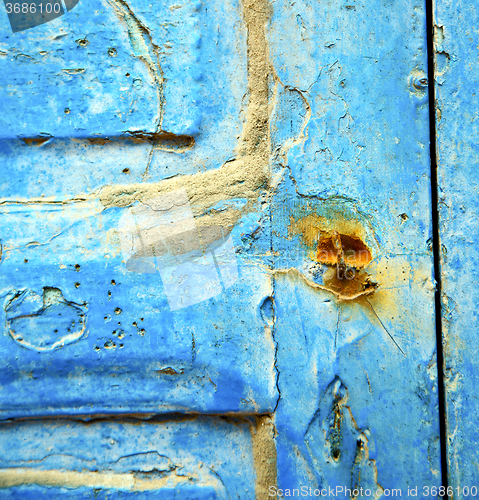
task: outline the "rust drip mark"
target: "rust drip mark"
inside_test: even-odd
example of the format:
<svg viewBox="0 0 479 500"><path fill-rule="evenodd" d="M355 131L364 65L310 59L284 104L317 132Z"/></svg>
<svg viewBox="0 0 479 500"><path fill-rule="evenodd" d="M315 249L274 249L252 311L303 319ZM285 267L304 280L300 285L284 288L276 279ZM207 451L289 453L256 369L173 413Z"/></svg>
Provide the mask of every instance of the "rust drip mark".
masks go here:
<svg viewBox="0 0 479 500"><path fill-rule="evenodd" d="M115 146L121 142L131 142L139 144L151 144L155 150L156 149L170 152L181 153L194 147L195 141L192 136L184 135L176 135L171 133L161 132L157 133L135 132L129 132L128 135L112 137L91 137L86 140L89 145L96 145L101 146L110 145Z"/></svg>
<svg viewBox="0 0 479 500"><path fill-rule="evenodd" d="M310 257L317 262L331 266L341 264L356 268L362 268L371 262L372 258L371 250L365 242L365 230L358 221L337 219L333 221L329 220L325 217L314 214L309 214L304 217L296 220L291 216L289 230L289 236L300 235L306 245L311 249Z"/></svg>
<svg viewBox="0 0 479 500"><path fill-rule="evenodd" d="M309 279L296 268L273 271L277 273L288 273L293 272L301 278L311 287L332 293L340 301L355 301L365 308L372 311L374 317L401 353L406 356L404 351L387 328L368 299L373 294L379 289L379 284L374 281L365 269L372 261L372 253L370 246L366 244L368 232L360 221L350 217L346 218L343 214L325 211L326 215L322 216L312 213L298 219L291 217L291 221L288 231L290 236L300 235L306 246L310 248L309 257L317 264L323 266L320 283ZM337 341L341 311L341 303L339 306L335 337L335 346ZM368 240L371 241L371 233Z"/></svg>
<svg viewBox="0 0 479 500"><path fill-rule="evenodd" d="M290 236L300 235L306 246L310 249L309 256L314 262L327 266L326 271L323 276L323 284L317 284L303 277L313 287L329 291L335 295L339 300L347 301L354 300L373 293L378 287L363 268L372 261L372 252L364 241L366 233L364 229L358 221L337 219L333 221L329 220L325 217L314 214L309 214L305 217L295 220L292 216L290 225L288 229Z"/></svg>
<svg viewBox="0 0 479 500"><path fill-rule="evenodd" d="M256 500L267 500L270 496L269 491L270 486L277 484L277 458L275 438L276 432L273 417L269 415L264 415L256 418L256 425L252 426L251 430L253 445L253 456L256 475Z"/></svg>
<svg viewBox="0 0 479 500"><path fill-rule="evenodd" d="M363 270L358 269L367 264L371 261L371 253L364 243L359 238L341 235L336 231L332 231L331 237L319 243L317 253L325 254L326 258L324 261L317 259L319 263L322 263L336 266L335 272L330 272L325 275L324 280L325 286L345 298L342 300L350 300L373 293L377 288L377 283L372 282L369 275ZM326 250L327 246L332 247Z"/></svg>
<svg viewBox="0 0 479 500"><path fill-rule="evenodd" d="M22 138L23 141L26 145L31 146L40 146L49 140L50 140L50 137L36 137L34 138Z"/></svg>

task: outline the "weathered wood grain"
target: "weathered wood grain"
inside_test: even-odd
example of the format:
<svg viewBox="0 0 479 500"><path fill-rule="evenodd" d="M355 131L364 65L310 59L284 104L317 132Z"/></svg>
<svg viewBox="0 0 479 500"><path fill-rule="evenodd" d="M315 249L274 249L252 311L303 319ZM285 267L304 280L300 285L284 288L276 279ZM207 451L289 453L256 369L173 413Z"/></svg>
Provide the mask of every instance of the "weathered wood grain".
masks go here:
<svg viewBox="0 0 479 500"><path fill-rule="evenodd" d="M477 242L479 238L478 171L478 134L477 115L479 107L478 86L479 79L478 58L479 37L477 30L479 12L476 4L469 2L454 2L447 0L436 0L434 14L434 40L436 107L438 197L442 294L442 315L444 342L444 356L448 473L449 484L453 489L454 499L470 498L470 487L478 487L479 471L479 433L477 423L478 404L476 395L479 372L478 356L479 348L477 333L479 324L476 310L478 295L475 287L478 281L478 265Z"/></svg>

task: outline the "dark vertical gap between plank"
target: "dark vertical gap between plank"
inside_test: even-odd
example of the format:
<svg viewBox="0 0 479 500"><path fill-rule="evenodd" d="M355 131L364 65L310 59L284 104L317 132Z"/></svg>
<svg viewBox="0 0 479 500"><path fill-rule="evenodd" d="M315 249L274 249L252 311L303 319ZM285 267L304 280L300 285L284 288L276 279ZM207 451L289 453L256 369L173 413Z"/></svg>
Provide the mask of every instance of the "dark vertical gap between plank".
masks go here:
<svg viewBox="0 0 479 500"><path fill-rule="evenodd" d="M440 254L440 237L438 191L438 183L436 141L435 79L434 52L434 17L433 8L434 0L426 0L427 40L428 66L429 123L430 133L431 188L432 221L433 229L434 274L436 283L435 298L436 349L437 355L438 387L439 420L440 430L441 473L442 483L446 490L444 499L450 498L447 492L448 484L447 447L445 392L444 359L442 328L442 311L441 298L442 292Z"/></svg>

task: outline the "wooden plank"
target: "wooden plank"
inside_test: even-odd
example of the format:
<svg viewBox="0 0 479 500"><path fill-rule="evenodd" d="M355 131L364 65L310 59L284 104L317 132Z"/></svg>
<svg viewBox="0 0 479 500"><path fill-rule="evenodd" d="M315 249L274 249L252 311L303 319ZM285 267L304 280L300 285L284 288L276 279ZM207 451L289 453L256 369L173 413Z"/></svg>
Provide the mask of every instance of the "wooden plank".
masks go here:
<svg viewBox="0 0 479 500"><path fill-rule="evenodd" d="M454 2L447 0L436 0L434 8L434 49L435 69L438 199L442 293L442 320L443 324L448 476L454 498L469 498L472 486L478 488L479 434L475 419L478 409L476 394L479 371L477 360L479 349L479 343L476 332L479 325L476 310L478 296L475 289L479 261L476 248L479 235L478 175L477 138L479 130L477 123L479 70L477 64L479 40L477 25L479 21L479 11L476 4L469 2Z"/></svg>
<svg viewBox="0 0 479 500"><path fill-rule="evenodd" d="M239 2L185 3L181 8L172 0L157 6L146 0L136 0L129 3L96 1L93 16L86 2L62 18L20 33L2 35L3 138L1 148L2 273L0 277L0 321L6 327L0 339L0 357L7 368L1 377L0 418L66 414L189 412L224 413L232 412L269 413L276 405L274 347L268 325L258 311L270 289L271 275L260 263L270 247L269 227L257 205L264 162L239 161L227 163L248 140L239 136L244 125L243 96L248 90L246 35L248 31ZM74 76L60 71L59 67L86 67L85 72ZM159 82L153 55L157 55L165 81ZM65 91L70 97L70 114L64 116ZM180 148L183 137L195 137L192 143ZM117 58L108 54L108 46L116 47ZM99 85L109 73L112 85ZM124 123L122 105L131 108ZM263 235L257 243L251 234L257 231ZM140 98L126 96L138 89ZM249 96L250 105L256 105L253 94ZM70 53L70 60L57 54Z"/></svg>
<svg viewBox="0 0 479 500"><path fill-rule="evenodd" d="M280 399L276 413L278 472L279 487L290 492L303 486L318 488L342 487L339 498L351 497L343 488L363 487L367 498L397 494L408 495L408 489L417 487L420 496L426 491L422 488L441 485L437 386L430 182L426 41L424 4L414 1L393 2L369 1L339 2L271 1L272 15L268 33L274 76L275 107L272 129L276 191L272 212L275 260L275 332ZM345 259L354 269L349 281L338 264L337 245L341 239Z"/></svg>

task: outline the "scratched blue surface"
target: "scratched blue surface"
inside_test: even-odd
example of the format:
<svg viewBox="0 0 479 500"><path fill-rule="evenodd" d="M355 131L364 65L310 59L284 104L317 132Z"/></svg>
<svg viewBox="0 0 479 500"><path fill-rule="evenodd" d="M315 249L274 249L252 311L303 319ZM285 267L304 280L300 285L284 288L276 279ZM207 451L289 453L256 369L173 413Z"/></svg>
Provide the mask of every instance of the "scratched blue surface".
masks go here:
<svg viewBox="0 0 479 500"><path fill-rule="evenodd" d="M165 419L155 422L128 420L116 422L65 422L51 421L24 423L19 425L3 425L1 431L1 470L22 467L34 467L41 471L60 471L90 474L91 481L95 482L95 473L99 471L113 475L110 490L96 486L76 488L72 486L60 488L32 485L16 486L1 492L1 498L15 499L72 498L76 499L89 498L179 499L184 498L199 499L254 498L254 470L252 460L250 425L248 421L221 421L211 418ZM143 486L131 491L120 483L126 475L143 482ZM152 484L163 477L165 484L162 489L155 489ZM242 475L236 474L241 467ZM31 443L25 447L26 439Z"/></svg>
<svg viewBox="0 0 479 500"><path fill-rule="evenodd" d="M111 182L128 184L148 179L155 180L220 166L233 155L244 117L244 97L246 90L246 31L241 22L241 9L237 2L209 2L206 7L199 2L187 2L179 6L173 1L153 5L146 1L133 1L130 6L135 18L148 32L133 39L129 36L128 24L114 8L118 3L104 1L81 1L72 11L47 24L16 34L10 32L6 11L0 9L0 55L1 59L0 92L0 120L1 154L8 158L4 189L5 195L20 197L63 197L93 190ZM143 140L134 150L124 138L161 132L193 136L198 146L177 156ZM47 137L52 139L33 153L19 138ZM88 140L95 137L111 138L113 147L92 147ZM160 96L154 72L164 75ZM64 175L65 170L71 172L67 180ZM144 168L149 164L147 179ZM54 162L55 168L44 168Z"/></svg>
<svg viewBox="0 0 479 500"><path fill-rule="evenodd" d="M435 73L436 103L439 218L441 238L442 313L444 337L447 451L449 484L454 490L454 497L460 499L469 497L471 486L477 486L479 476L476 465L478 457L477 445L479 434L473 415L477 414L476 386L479 375L477 357L479 350L476 333L478 324L476 283L478 279L477 266L478 217L479 209L477 198L478 181L477 138L478 130L476 120L478 105L477 86L479 75L477 69L477 47L479 43L477 32L473 27L478 23L479 14L476 5L456 3L446 0L437 3L435 7Z"/></svg>

